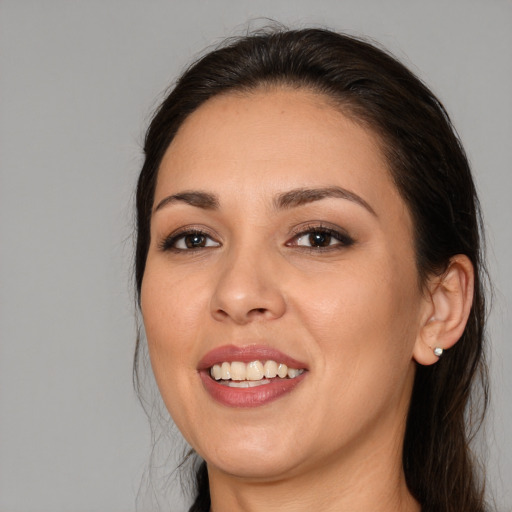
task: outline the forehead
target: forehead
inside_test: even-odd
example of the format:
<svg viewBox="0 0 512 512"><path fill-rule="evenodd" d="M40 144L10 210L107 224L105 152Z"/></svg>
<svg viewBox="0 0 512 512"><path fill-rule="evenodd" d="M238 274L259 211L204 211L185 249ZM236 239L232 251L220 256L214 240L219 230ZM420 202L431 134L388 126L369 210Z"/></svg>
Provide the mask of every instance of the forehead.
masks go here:
<svg viewBox="0 0 512 512"><path fill-rule="evenodd" d="M327 186L335 185L350 189L364 197L370 204L374 202L377 208L389 208L382 201L383 197L398 203L403 215L403 204L392 181L386 161L380 148L380 141L375 133L350 119L325 96L306 90L281 87L268 90L258 90L245 93L231 93L217 96L207 101L185 120L165 154L160 167L155 202L163 196L189 189L208 189L220 196L244 197L243 191L261 195L285 192L287 188Z"/></svg>

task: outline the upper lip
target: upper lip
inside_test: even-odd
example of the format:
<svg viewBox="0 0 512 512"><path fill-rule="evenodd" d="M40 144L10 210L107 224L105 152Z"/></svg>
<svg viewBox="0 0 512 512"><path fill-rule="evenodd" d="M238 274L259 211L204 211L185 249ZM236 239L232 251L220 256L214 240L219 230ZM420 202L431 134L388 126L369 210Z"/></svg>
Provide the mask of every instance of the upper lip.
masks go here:
<svg viewBox="0 0 512 512"><path fill-rule="evenodd" d="M227 345L215 348L207 353L199 362L198 367L198 371L209 369L215 364L219 364L223 362L231 362L236 361L248 363L257 360L264 361L271 360L285 364L290 368L301 369L307 369L307 365L291 357L276 349L266 345L257 345L256 344L243 346Z"/></svg>

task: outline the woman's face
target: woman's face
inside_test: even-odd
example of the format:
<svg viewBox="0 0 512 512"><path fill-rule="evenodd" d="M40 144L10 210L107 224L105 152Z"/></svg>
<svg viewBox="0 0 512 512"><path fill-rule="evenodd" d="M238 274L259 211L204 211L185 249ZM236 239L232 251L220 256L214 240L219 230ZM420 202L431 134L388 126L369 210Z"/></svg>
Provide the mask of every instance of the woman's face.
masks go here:
<svg viewBox="0 0 512 512"><path fill-rule="evenodd" d="M375 135L334 109L325 98L312 92L284 88L244 94L227 94L211 99L186 119L167 151L160 167L151 222L151 241L142 286L141 303L152 366L166 406L188 442L215 469L235 476L274 478L346 462L355 455L373 457L380 451L400 449L414 373L413 347L427 307L418 285L410 214L393 184Z"/></svg>

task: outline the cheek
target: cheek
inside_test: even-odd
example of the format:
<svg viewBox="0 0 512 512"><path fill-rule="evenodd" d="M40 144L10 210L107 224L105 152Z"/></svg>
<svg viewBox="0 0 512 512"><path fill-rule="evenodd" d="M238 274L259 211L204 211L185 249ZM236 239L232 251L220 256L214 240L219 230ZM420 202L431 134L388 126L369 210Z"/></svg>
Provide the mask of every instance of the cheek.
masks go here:
<svg viewBox="0 0 512 512"><path fill-rule="evenodd" d="M185 407L184 404L195 404L196 399L194 386L197 380L197 372L195 363L198 359L198 341L209 301L204 291L204 285L192 276L185 277L172 272L164 265L159 267L148 262L141 289L141 306L152 369L163 400L175 423L187 439L191 440L191 426L200 426L204 420L197 407Z"/></svg>
<svg viewBox="0 0 512 512"><path fill-rule="evenodd" d="M375 265L370 260L356 265L347 264L337 272L318 275L313 279L295 284L294 305L316 345L317 355L321 362L323 371L342 381L366 380L393 379L399 374L399 368L406 368L410 363L417 332L418 308L421 297L415 285L414 264L400 262L394 263L392 258L378 258Z"/></svg>
<svg viewBox="0 0 512 512"><path fill-rule="evenodd" d="M141 308L149 343L153 345L168 345L169 349L176 348L186 349L189 345L184 337L192 336L197 327L199 311L205 308L203 304L207 299L204 295L204 291L199 283L193 279L178 276L164 268L161 270L155 266L148 265L142 284L141 293Z"/></svg>
<svg viewBox="0 0 512 512"><path fill-rule="evenodd" d="M203 287L192 279L185 279L177 276L165 268L161 270L155 265L148 264L143 280L141 292L141 308L148 345L149 353L154 374L163 397L168 407L173 397L181 392L182 383L186 382L190 376L195 376L196 369L193 363L196 359L198 332L201 326L208 300Z"/></svg>

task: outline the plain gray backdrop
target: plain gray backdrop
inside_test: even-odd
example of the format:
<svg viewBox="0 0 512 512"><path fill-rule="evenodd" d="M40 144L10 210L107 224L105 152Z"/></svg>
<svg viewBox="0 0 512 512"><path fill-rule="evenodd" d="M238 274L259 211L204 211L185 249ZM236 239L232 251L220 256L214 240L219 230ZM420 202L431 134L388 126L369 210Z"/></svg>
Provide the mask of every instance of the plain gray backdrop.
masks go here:
<svg viewBox="0 0 512 512"><path fill-rule="evenodd" d="M135 337L131 280L132 193L141 161L141 140L150 115L162 93L183 67L205 47L220 41L223 37L242 33L248 20L266 16L293 26L320 25L372 37L391 50L429 84L447 106L472 162L487 224L490 270L497 290L490 324L493 403L487 434L489 449L488 477L500 510L512 509L512 345L510 341L512 290L512 4L511 0L366 1L362 0L114 1L0 0L0 512L131 511L150 448L148 423L132 389L131 363ZM185 510L178 502L169 505L169 511Z"/></svg>

